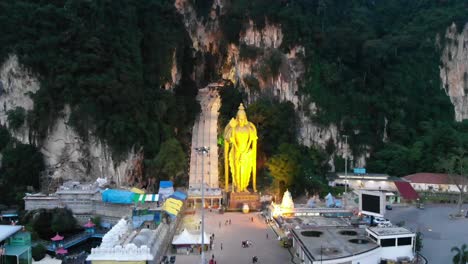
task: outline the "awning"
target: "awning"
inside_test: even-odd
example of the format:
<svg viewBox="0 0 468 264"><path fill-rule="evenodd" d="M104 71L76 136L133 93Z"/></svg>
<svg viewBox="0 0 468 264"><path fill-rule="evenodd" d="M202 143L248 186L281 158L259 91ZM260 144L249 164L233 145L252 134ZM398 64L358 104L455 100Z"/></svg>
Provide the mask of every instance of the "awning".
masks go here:
<svg viewBox="0 0 468 264"><path fill-rule="evenodd" d="M22 229L22 226L8 225L0 225L0 242L8 238L16 233Z"/></svg>
<svg viewBox="0 0 468 264"><path fill-rule="evenodd" d="M414 200L419 199L419 195L418 194L410 184L409 182L399 181L395 181L394 183L402 197L407 200Z"/></svg>

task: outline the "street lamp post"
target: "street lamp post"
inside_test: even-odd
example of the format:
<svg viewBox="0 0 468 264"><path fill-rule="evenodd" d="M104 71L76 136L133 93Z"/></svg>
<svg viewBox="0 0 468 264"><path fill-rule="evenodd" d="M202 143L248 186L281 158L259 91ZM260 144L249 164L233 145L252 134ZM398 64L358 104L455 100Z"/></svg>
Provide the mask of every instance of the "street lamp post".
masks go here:
<svg viewBox="0 0 468 264"><path fill-rule="evenodd" d="M348 155L347 151L348 145L347 141L348 137L347 135L342 136L345 138L345 170L345 189L344 206L346 209L347 192L348 179L347 178L347 166L348 168L347 161Z"/></svg>
<svg viewBox="0 0 468 264"><path fill-rule="evenodd" d="M205 264L205 260L204 245L204 208L205 204L204 197L204 157L206 153L206 156L209 152L209 147L204 146L202 147L197 147L194 149L198 152L197 153L202 155L202 164L201 171L202 177L201 186L202 184L201 191L202 200L201 219L201 242L202 246L201 257L201 264Z"/></svg>

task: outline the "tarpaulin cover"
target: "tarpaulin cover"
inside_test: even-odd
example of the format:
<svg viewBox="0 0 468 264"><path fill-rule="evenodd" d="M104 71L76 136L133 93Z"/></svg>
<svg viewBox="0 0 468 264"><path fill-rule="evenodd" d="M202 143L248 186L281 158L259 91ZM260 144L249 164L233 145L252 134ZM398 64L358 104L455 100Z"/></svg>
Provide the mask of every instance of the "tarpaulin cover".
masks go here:
<svg viewBox="0 0 468 264"><path fill-rule="evenodd" d="M145 194L145 191L135 187L134 187L129 191L131 191L138 194Z"/></svg>
<svg viewBox="0 0 468 264"><path fill-rule="evenodd" d="M168 188L173 187L173 183L170 181L160 181L160 186L158 187L163 188Z"/></svg>
<svg viewBox="0 0 468 264"><path fill-rule="evenodd" d="M108 189L103 192L102 193L102 201L104 202L122 204L131 204L135 201L133 201L134 193L130 191L113 189Z"/></svg>
<svg viewBox="0 0 468 264"><path fill-rule="evenodd" d="M166 200L165 203L166 204L174 204L175 206L182 207L183 203L182 201L172 198L170 198Z"/></svg>
<svg viewBox="0 0 468 264"><path fill-rule="evenodd" d="M174 198L180 200L186 200L187 196L186 194L178 191L176 191L169 197Z"/></svg>

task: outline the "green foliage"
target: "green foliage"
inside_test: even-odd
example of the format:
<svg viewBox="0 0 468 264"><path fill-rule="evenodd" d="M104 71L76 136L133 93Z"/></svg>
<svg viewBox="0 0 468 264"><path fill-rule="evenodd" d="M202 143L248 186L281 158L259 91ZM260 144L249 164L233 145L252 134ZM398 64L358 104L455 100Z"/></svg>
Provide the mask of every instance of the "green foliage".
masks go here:
<svg viewBox="0 0 468 264"><path fill-rule="evenodd" d="M286 186L291 185L294 179L294 176L298 173L299 167L300 157L300 153L298 149L294 146L288 144L284 144L280 146L279 153L271 157L266 164L266 165L269 170L271 175L276 181L280 182Z"/></svg>
<svg viewBox="0 0 468 264"><path fill-rule="evenodd" d="M16 107L15 109L9 110L7 112L7 120L10 128L11 128L14 130L16 130L20 128L24 123L26 115L26 112L24 108L20 107Z"/></svg>
<svg viewBox="0 0 468 264"><path fill-rule="evenodd" d="M41 244L37 244L31 248L32 252L32 257L34 260L35 261L39 261L44 258L46 254L46 250L48 250Z"/></svg>
<svg viewBox="0 0 468 264"><path fill-rule="evenodd" d="M211 8L213 4L213 0L191 0L192 4L195 9L197 16L206 18L209 17L209 14L211 10Z"/></svg>
<svg viewBox="0 0 468 264"><path fill-rule="evenodd" d="M450 251L456 253L453 258L453 260L452 258L453 264L463 264L467 262L468 262L468 251L466 243L459 247L452 247Z"/></svg>
<svg viewBox="0 0 468 264"><path fill-rule="evenodd" d="M181 177L183 176L186 171L187 167L186 156L179 142L175 139L169 139L162 144L160 150L157 156L153 160L149 162L149 168L161 179L174 181L179 184L183 184Z"/></svg>
<svg viewBox="0 0 468 264"><path fill-rule="evenodd" d="M180 140L184 140L197 112L197 104L195 100L196 88L190 80L193 66L192 44L171 0L115 1L42 1L20 0L2 2L0 8L9 11L1 13L2 33L0 40L0 59L4 60L8 53L18 54L21 63L39 75L41 83L40 91L33 95L35 108L27 115L28 123L32 127L31 136L42 138L66 104L71 106L70 122L85 140L90 133L96 135L112 147L116 158L134 146L144 146L145 157L151 159L158 153L160 144L169 138L176 137ZM171 70L174 58L182 75L181 83L175 92L167 92L161 89L171 79Z"/></svg>
<svg viewBox="0 0 468 264"><path fill-rule="evenodd" d="M63 233L68 232L75 229L77 225L77 222L73 215L72 211L71 210L66 208L67 209L59 210L55 210L52 214L52 218L50 223L51 225L50 227L52 231L60 233Z"/></svg>
<svg viewBox="0 0 468 264"><path fill-rule="evenodd" d="M96 216L91 218L92 223L96 225L96 227L100 227L101 225L102 220L100 216Z"/></svg>
<svg viewBox="0 0 468 264"><path fill-rule="evenodd" d="M40 172L44 170L44 164L42 155L38 149L34 146L20 143L13 143L4 148L2 152L3 157L2 160L2 166L0 169L0 177L9 184L8 188L15 186L17 187L22 186L33 186L34 188L38 188L40 183Z"/></svg>
<svg viewBox="0 0 468 264"><path fill-rule="evenodd" d="M451 136L441 133L443 138L437 139L435 134L420 127L422 123L434 124L440 132L443 125L462 133L453 123L454 114L453 107L441 86L439 64L444 40L437 44L436 37L444 35L446 29L454 21L461 31L467 20L468 5L463 0L443 1L356 1L337 2L321 0L313 1L298 0L290 1L243 0L230 2L231 6L222 17L227 20L232 16L237 20L241 19L243 27L250 18L259 30L267 23L280 24L284 35L281 50L287 51L298 44L304 45L306 51L304 60L306 71L300 92L305 100L313 100L317 107L317 114L309 113L310 117L320 124L338 124L340 133L350 135L349 141L354 155L362 154L365 145L371 146L373 152L370 161L372 168L395 175L405 175L419 170L432 171L439 155L445 155L453 143L449 143L445 149L440 143ZM258 71L264 79L277 75L280 63L278 57L267 57L264 64ZM229 27L230 36L237 36L242 28ZM381 143L385 131L389 141L385 144ZM229 21L223 22L229 26ZM333 148L328 148L329 154Z"/></svg>
<svg viewBox="0 0 468 264"><path fill-rule="evenodd" d="M11 139L10 134L6 128L7 127L3 127L5 126L0 125L0 152L7 146Z"/></svg>
<svg viewBox="0 0 468 264"><path fill-rule="evenodd" d="M221 105L219 111L219 126L223 129L228 123L231 118L235 118L239 106L243 101L243 94L233 87L231 82L231 84L225 86L219 90L219 94L221 99Z"/></svg>
<svg viewBox="0 0 468 264"><path fill-rule="evenodd" d="M421 251L423 247L423 235L422 233L418 231L416 234L415 243L415 250L417 253L421 252Z"/></svg>
<svg viewBox="0 0 468 264"><path fill-rule="evenodd" d="M250 75L246 75L243 80L248 89L254 92L259 92L260 90L259 81L254 77L256 76Z"/></svg>
<svg viewBox="0 0 468 264"><path fill-rule="evenodd" d="M242 43L241 45L240 43L239 54L239 58L242 60L247 60L249 59L254 60L259 56L263 54L263 49L252 46Z"/></svg>
<svg viewBox="0 0 468 264"><path fill-rule="evenodd" d="M70 209L64 208L56 208L54 209L41 209L30 211L28 211L22 220L22 223L31 226L34 231L36 231L40 238L44 240L48 240L58 232L60 232L61 235L68 234L77 230L77 222L72 213Z"/></svg>
<svg viewBox="0 0 468 264"><path fill-rule="evenodd" d="M296 122L297 122L293 104L289 102L281 102L265 100L260 100L247 106L246 108L248 119L256 126L258 135L258 152L264 152L269 158L276 151L281 144L285 143L292 144L296 144Z"/></svg>

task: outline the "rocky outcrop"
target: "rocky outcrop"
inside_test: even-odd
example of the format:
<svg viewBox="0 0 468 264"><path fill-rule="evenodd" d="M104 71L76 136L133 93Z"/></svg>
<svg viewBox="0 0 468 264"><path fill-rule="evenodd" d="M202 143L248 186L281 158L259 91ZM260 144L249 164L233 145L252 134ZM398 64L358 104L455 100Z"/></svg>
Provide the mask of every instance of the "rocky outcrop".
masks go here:
<svg viewBox="0 0 468 264"><path fill-rule="evenodd" d="M60 178L64 180L77 180L83 182L93 181L98 177L102 178L105 177L115 182L117 186L125 185L128 175L132 169L133 161L137 156L133 150L126 154L123 161L114 161L110 148L100 140L91 135L88 136L88 140L84 141L67 122L70 115L70 108L66 106L61 117L58 118L41 146L41 150L51 178L55 179Z"/></svg>
<svg viewBox="0 0 468 264"><path fill-rule="evenodd" d="M184 24L191 39L193 44L193 48L197 51L206 52L213 54L217 54L219 51L219 43L222 38L222 33L220 29L215 10L217 7L222 14L224 5L222 0L213 1L213 7L209 17L205 19L199 19L194 8L188 0L176 0L174 5L177 11L183 16Z"/></svg>
<svg viewBox="0 0 468 264"><path fill-rule="evenodd" d="M27 70L19 64L18 59L16 55L12 55L0 66L0 123L8 128L9 126L7 121L8 117L8 111L20 107L26 111L34 109L34 103L31 96L39 90L39 81ZM26 143L32 143L29 134L29 130L26 125L24 125L17 129L10 129L10 133L21 142Z"/></svg>
<svg viewBox="0 0 468 264"><path fill-rule="evenodd" d="M456 25L452 24L446 31L444 39L440 40L444 48L442 54L440 71L440 75L444 89L449 96L451 101L454 106L456 120L461 121L468 118L468 23L464 27L460 34Z"/></svg>
<svg viewBox="0 0 468 264"><path fill-rule="evenodd" d="M245 87L248 98L248 102L252 102L265 95L275 97L282 101L293 102L299 117L300 128L298 132L298 139L303 145L310 146L314 145L325 148L327 142L332 141L336 147L336 155L343 156L343 143L336 125L322 126L314 122L311 117L317 110L312 98L301 97L299 90L299 82L303 77L305 69L302 59L305 55L305 48L299 45L292 47L287 54L280 50L283 39L283 33L280 25L270 23L266 21L265 26L261 28L257 27L251 19L244 25L244 29L240 32L239 41L240 45L229 44L226 49L227 53L220 68L222 78L231 80L235 84ZM215 10L219 10L219 14L223 14L228 6L221 0L214 1L211 14L208 18L199 18L190 2L186 0L175 0L175 7L183 17L186 28L193 42L194 49L203 53L216 54L220 49L220 41L222 35ZM268 60L273 55L281 61L277 74L273 75L264 67L268 67ZM249 50L257 56L240 57L242 47Z"/></svg>
<svg viewBox="0 0 468 264"><path fill-rule="evenodd" d="M178 67L177 63L176 54L177 50L175 50L172 57L171 77L171 81L169 81L164 84L164 88L167 90L172 90L175 86L179 84L181 77L181 72Z"/></svg>
<svg viewBox="0 0 468 264"><path fill-rule="evenodd" d="M88 136L88 140L84 141L68 123L68 119L70 115L70 108L66 106L62 113L55 123L50 125L49 133L43 141L39 142L31 142L29 136L29 129L25 123L22 127L15 130L9 129L12 136L22 143L33 144L39 147L44 157L47 173L50 178L55 179L87 181L93 181L99 177L107 177L110 181L114 181L119 186L125 184L128 173L132 171L135 158L142 156L132 150L125 155L121 161L116 161L113 157L109 147L91 134ZM40 87L38 80L34 76L18 63L18 58L12 54L0 68L0 124L8 126L7 117L7 112L17 107L21 107L26 110L32 110L34 105L31 95L37 92Z"/></svg>
<svg viewBox="0 0 468 264"><path fill-rule="evenodd" d="M250 19L249 25L244 32L241 32L240 37L241 43L245 43L247 45L254 46L258 48L266 49L273 48L278 49L282 43L283 37L282 31L280 27L276 25L267 22L263 29L256 29L254 22Z"/></svg>

